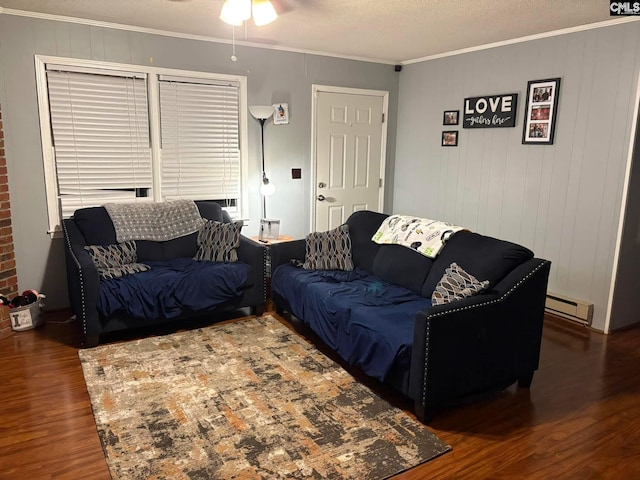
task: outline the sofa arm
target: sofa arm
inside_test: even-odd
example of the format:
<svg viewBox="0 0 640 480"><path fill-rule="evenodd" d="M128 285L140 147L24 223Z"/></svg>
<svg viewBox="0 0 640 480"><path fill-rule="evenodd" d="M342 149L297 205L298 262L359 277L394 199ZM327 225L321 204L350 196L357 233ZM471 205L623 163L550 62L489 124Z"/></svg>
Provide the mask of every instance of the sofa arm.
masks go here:
<svg viewBox="0 0 640 480"><path fill-rule="evenodd" d="M279 243L274 243L271 247L270 253L271 255L271 271L274 271L279 265L288 263L293 259L304 262L306 249L306 241L302 239L292 241Z"/></svg>
<svg viewBox="0 0 640 480"><path fill-rule="evenodd" d="M254 306L266 303L266 247L242 235L240 236L240 245L237 251L239 260L251 266L250 277L248 280L250 287L246 289L241 300L241 305L250 305Z"/></svg>
<svg viewBox="0 0 640 480"><path fill-rule="evenodd" d="M409 395L416 401L416 415L423 421L431 416L433 407L472 394L496 388L504 388L517 380L521 386L529 386L534 372L538 367L547 283L550 269L550 261L534 258L516 268L502 280L489 292L445 305L434 306L417 315L414 326L414 339L410 377Z"/></svg>
<svg viewBox="0 0 640 480"><path fill-rule="evenodd" d="M89 254L84 248L87 243L84 237L77 227L73 219L64 219L63 225L65 256L67 279L70 304L78 322L82 336L82 341L84 345L97 343L97 338L101 332L101 328L97 306L100 278L97 270Z"/></svg>

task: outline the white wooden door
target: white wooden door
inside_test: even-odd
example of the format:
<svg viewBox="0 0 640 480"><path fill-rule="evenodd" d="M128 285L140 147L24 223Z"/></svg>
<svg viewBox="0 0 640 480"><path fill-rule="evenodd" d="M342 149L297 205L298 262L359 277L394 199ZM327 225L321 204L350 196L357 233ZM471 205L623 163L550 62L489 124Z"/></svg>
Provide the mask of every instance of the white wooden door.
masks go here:
<svg viewBox="0 0 640 480"><path fill-rule="evenodd" d="M312 228L316 231L325 231L336 227L343 223L353 211L364 210L382 211L383 206L384 155L383 151L386 135L386 125L383 118L386 97L382 91L381 95L317 91L315 99L316 103L315 134L315 224Z"/></svg>

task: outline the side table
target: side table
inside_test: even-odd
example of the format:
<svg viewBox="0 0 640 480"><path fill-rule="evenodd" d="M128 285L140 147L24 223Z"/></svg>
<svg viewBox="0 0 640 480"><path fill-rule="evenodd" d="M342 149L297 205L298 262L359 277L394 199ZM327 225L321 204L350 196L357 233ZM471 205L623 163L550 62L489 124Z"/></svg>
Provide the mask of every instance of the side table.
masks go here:
<svg viewBox="0 0 640 480"><path fill-rule="evenodd" d="M256 235L249 237L253 240L259 243L266 245L270 245L276 243L280 243L294 240L294 238L290 236L284 235L279 235L277 239L269 239L259 240L259 236L257 235Z"/></svg>
<svg viewBox="0 0 640 480"><path fill-rule="evenodd" d="M269 239L259 240L258 234L250 237L255 242L266 246L265 264L266 284L266 299L265 311L273 311L273 302L271 298L271 263L270 248L271 244L293 241L293 237L285 235L279 235L277 239Z"/></svg>

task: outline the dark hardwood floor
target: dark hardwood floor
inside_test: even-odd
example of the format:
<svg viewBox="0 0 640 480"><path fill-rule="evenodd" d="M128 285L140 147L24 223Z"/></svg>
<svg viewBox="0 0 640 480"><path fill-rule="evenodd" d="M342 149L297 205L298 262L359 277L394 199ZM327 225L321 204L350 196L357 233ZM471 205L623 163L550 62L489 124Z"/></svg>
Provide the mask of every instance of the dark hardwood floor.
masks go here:
<svg viewBox="0 0 640 480"><path fill-rule="evenodd" d="M631 479L640 478L640 327L606 336L561 320L548 318L545 323L540 364L530 390L513 387L472 403L443 409L427 427L452 446L454 451L393 478L398 479ZM77 353L78 338L73 323L64 323L70 312L55 312L46 314L47 324L35 330L20 332L0 341L0 479L110 479L98 437ZM411 404L370 382L362 380L401 407L410 408ZM125 340L141 333L136 332L108 339L114 341Z"/></svg>

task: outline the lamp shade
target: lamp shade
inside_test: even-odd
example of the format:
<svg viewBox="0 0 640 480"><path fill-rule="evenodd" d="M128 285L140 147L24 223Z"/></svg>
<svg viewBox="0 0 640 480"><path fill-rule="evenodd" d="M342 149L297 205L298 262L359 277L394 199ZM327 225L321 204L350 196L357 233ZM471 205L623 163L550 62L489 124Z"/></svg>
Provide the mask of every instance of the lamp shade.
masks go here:
<svg viewBox="0 0 640 480"><path fill-rule="evenodd" d="M273 106L269 105L255 105L253 106L249 106L249 110L252 116L257 119L262 120L267 119L273 115L274 111Z"/></svg>
<svg viewBox="0 0 640 480"><path fill-rule="evenodd" d="M265 196L269 196L274 194L276 190L276 188L274 184L267 179L264 179L260 187L260 191L261 195Z"/></svg>

